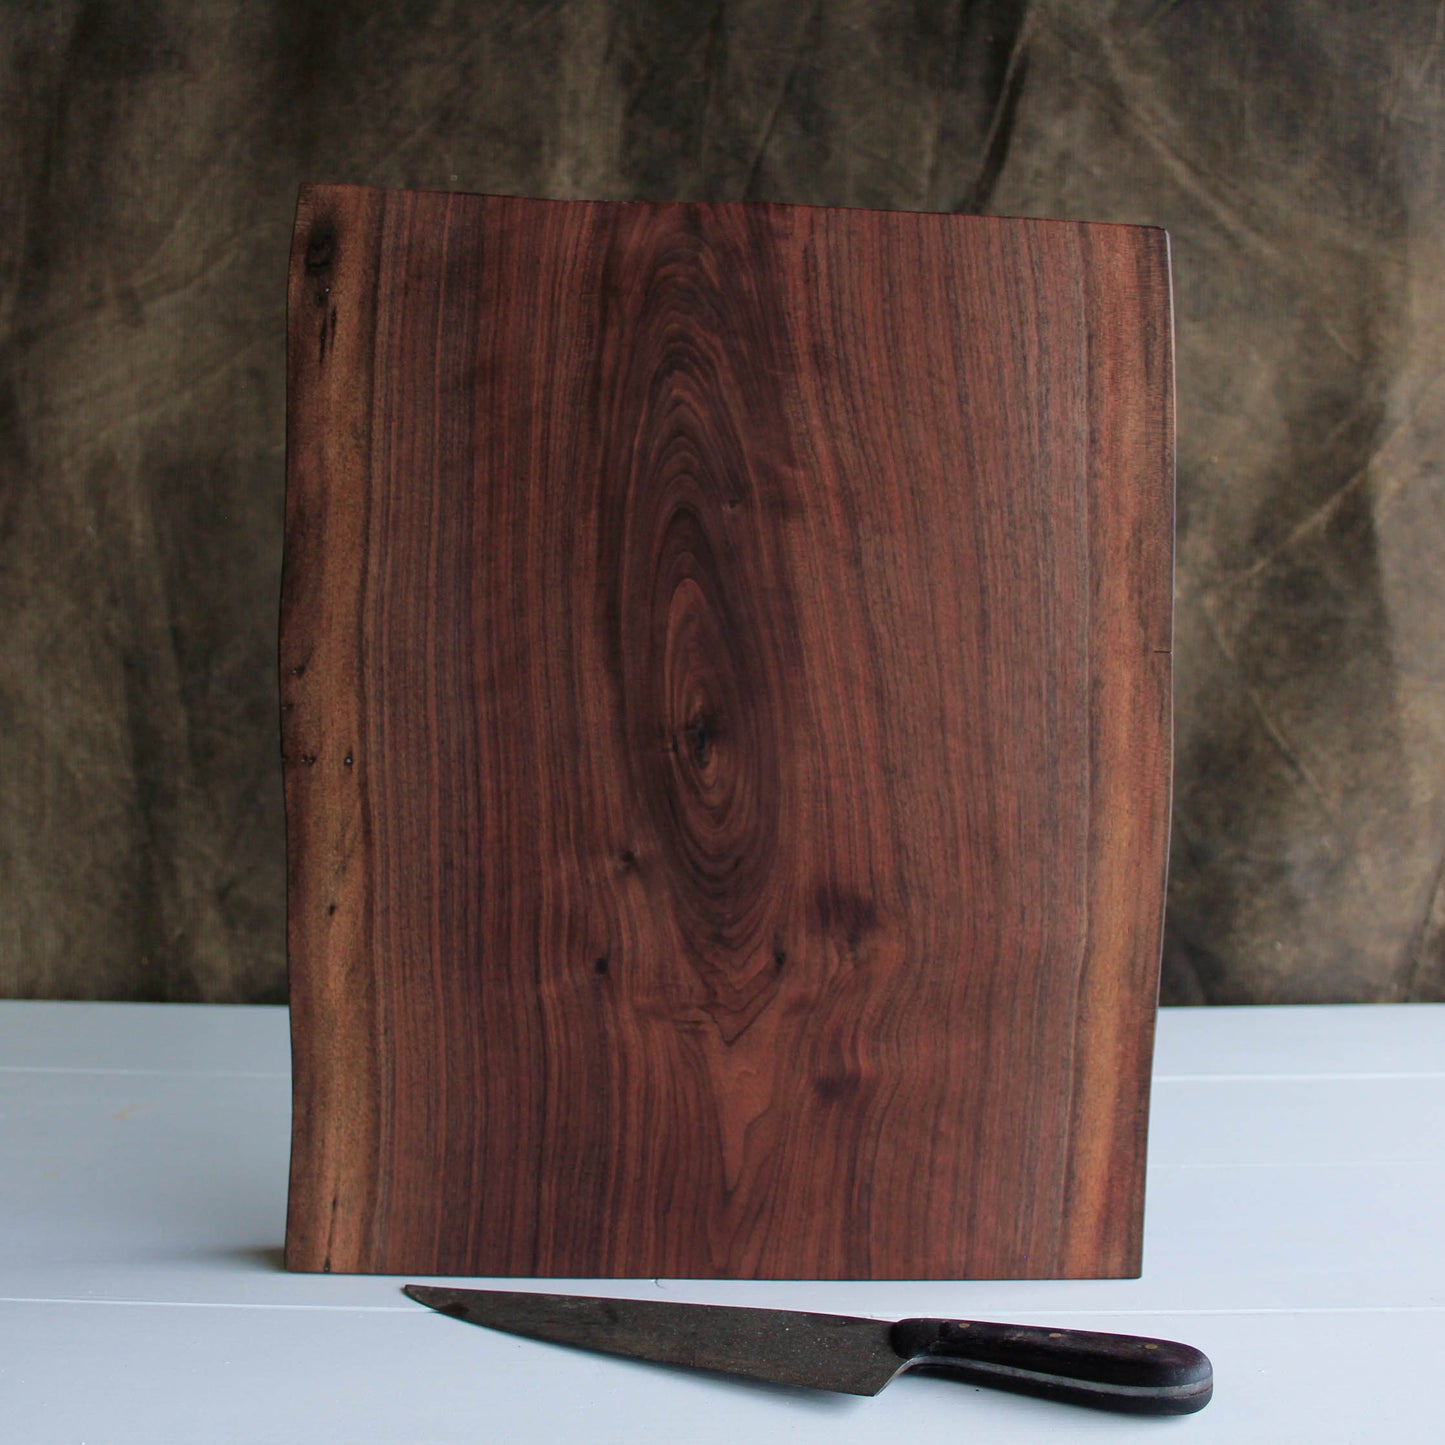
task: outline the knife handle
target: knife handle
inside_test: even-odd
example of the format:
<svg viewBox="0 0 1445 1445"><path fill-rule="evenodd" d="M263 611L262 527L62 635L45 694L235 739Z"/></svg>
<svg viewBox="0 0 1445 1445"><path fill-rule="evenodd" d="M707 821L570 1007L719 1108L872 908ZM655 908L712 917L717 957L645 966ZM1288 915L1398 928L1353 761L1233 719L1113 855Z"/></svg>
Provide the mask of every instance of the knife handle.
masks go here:
<svg viewBox="0 0 1445 1445"><path fill-rule="evenodd" d="M904 1368L945 1375L971 1383L1127 1413L1157 1415L1187 1414L1203 1409L1212 1396L1212 1364L1202 1352L1182 1343L1125 1335L968 1321L906 1318L892 1327L891 1344L907 1362Z"/></svg>

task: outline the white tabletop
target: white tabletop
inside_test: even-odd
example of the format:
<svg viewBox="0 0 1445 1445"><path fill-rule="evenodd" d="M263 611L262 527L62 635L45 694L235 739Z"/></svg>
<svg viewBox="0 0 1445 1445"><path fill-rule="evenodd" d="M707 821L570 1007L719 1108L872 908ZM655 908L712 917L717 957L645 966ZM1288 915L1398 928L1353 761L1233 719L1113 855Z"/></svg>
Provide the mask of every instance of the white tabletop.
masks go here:
<svg viewBox="0 0 1445 1445"><path fill-rule="evenodd" d="M0 1002L0 1435L29 1445L194 1442L710 1441L895 1442L901 1439L1435 1442L1445 1438L1438 1380L1445 1369L1445 1006L1167 1010L1161 1017L1151 1136L1145 1267L1141 1280L1085 1282L769 1283L664 1281L536 1281L535 1288L810 1309L891 1318L926 1315L1069 1325L1180 1339L1206 1350L1216 1365L1216 1400L1198 1416L1164 1420L1121 1417L907 1375L872 1400L771 1388L560 1349L461 1325L406 1301L394 1278L288 1275L281 1270L289 1119L288 1042L284 1009Z"/></svg>

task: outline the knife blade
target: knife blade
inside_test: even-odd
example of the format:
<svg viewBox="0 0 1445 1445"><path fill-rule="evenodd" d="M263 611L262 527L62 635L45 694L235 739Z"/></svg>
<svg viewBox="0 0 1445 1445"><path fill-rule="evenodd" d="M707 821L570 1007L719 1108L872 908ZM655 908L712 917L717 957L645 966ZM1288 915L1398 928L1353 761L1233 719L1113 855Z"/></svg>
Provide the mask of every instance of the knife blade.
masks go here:
<svg viewBox="0 0 1445 1445"><path fill-rule="evenodd" d="M404 1291L411 1299L456 1319L536 1340L778 1384L872 1396L905 1370L915 1369L1016 1392L1135 1414L1174 1415L1200 1411L1212 1396L1212 1366L1205 1355L1186 1344L1142 1337L965 1320L909 1319L892 1322L846 1316L769 1309L408 1284Z"/></svg>

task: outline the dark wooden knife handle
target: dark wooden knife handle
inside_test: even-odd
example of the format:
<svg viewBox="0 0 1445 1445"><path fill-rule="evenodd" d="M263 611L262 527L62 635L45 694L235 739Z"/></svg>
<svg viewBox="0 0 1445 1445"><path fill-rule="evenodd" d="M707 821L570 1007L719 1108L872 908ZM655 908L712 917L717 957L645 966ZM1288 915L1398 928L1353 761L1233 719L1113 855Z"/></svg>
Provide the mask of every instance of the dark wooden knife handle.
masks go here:
<svg viewBox="0 0 1445 1445"><path fill-rule="evenodd" d="M1212 1397L1213 1369L1206 1355L1183 1343L1134 1336L971 1321L908 1318L894 1325L890 1342L909 1368L997 1388L1127 1413L1159 1415L1188 1414L1202 1409Z"/></svg>

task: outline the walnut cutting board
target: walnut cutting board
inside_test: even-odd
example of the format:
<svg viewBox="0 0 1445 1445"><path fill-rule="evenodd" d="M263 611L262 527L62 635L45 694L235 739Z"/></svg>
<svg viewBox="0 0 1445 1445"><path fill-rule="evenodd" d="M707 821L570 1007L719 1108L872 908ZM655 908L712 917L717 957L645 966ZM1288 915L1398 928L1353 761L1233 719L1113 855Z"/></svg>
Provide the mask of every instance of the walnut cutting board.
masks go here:
<svg viewBox="0 0 1445 1445"><path fill-rule="evenodd" d="M288 493L281 649L295 1098L287 1265L300 1270L543 1276L1040 1277L1139 1272L1146 1112L1168 837L1173 461L1170 295L1166 236L1148 228L774 206L553 202L323 186L302 192L290 276Z"/></svg>

